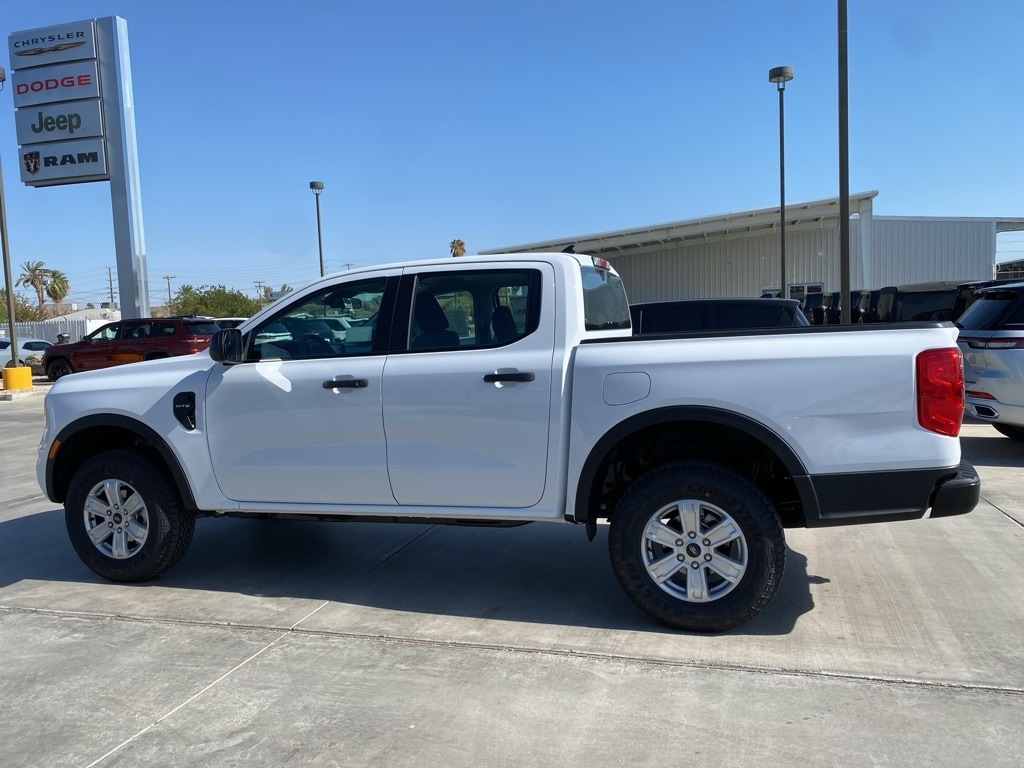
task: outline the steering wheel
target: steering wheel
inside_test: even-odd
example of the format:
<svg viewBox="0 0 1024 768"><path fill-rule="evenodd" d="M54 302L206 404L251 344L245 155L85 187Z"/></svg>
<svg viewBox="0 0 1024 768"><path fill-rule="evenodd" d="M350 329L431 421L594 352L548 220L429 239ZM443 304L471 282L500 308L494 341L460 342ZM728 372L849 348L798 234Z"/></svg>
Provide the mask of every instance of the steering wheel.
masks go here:
<svg viewBox="0 0 1024 768"><path fill-rule="evenodd" d="M303 355L312 357L321 356L332 356L336 354L332 346L315 334L308 334L301 339Z"/></svg>

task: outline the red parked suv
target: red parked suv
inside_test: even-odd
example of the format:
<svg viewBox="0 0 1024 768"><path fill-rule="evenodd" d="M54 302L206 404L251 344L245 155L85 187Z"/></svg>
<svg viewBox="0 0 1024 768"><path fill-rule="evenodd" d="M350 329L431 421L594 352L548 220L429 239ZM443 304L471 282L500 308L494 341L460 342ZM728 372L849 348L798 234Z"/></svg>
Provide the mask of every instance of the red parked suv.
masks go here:
<svg viewBox="0 0 1024 768"><path fill-rule="evenodd" d="M208 347L212 335L220 328L212 319L192 317L167 317L125 320L108 324L87 335L78 342L53 345L44 352L43 365L48 377L52 382L68 374L146 360L196 353Z"/></svg>

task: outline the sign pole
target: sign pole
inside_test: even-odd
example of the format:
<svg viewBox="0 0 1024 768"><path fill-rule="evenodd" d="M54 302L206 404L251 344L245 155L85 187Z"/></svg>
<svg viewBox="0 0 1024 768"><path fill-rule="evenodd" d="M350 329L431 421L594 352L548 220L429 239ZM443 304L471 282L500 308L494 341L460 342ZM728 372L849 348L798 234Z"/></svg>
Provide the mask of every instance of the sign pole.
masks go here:
<svg viewBox="0 0 1024 768"><path fill-rule="evenodd" d="M148 279L145 250L130 64L126 21L118 16L96 19L97 45L99 54L101 91L107 142L111 199L116 257L122 318L148 318L150 314Z"/></svg>

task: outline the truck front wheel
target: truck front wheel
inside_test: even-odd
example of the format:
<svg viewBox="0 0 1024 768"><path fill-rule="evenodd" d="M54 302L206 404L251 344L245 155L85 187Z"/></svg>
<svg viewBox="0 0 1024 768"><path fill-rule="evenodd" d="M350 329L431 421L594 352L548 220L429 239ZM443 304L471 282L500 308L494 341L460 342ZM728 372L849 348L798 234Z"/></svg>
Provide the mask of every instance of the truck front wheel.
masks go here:
<svg viewBox="0 0 1024 768"><path fill-rule="evenodd" d="M118 582L138 582L154 577L174 565L184 554L193 538L195 517L184 509L165 474L149 458L128 450L111 450L97 455L84 462L71 479L65 504L65 522L72 545L84 563L99 576Z"/></svg>
<svg viewBox="0 0 1024 768"><path fill-rule="evenodd" d="M717 464L698 462L678 462L661 466L636 481L622 497L610 520L609 547L613 569L623 589L642 610L669 627L696 632L721 632L751 620L769 604L779 587L785 564L785 546L782 527L770 501L756 486L732 470Z"/></svg>

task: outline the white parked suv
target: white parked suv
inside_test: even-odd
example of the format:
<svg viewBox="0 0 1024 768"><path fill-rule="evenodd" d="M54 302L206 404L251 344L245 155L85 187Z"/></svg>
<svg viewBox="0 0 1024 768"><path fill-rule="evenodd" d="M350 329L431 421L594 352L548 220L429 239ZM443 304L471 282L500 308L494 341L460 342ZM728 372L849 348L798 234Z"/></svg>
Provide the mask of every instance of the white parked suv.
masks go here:
<svg viewBox="0 0 1024 768"><path fill-rule="evenodd" d="M961 329L958 343L964 355L966 401L969 413L979 419L990 422L1000 433L1017 440L1024 440L1024 282L989 287L977 291L975 301L959 319L957 326Z"/></svg>

